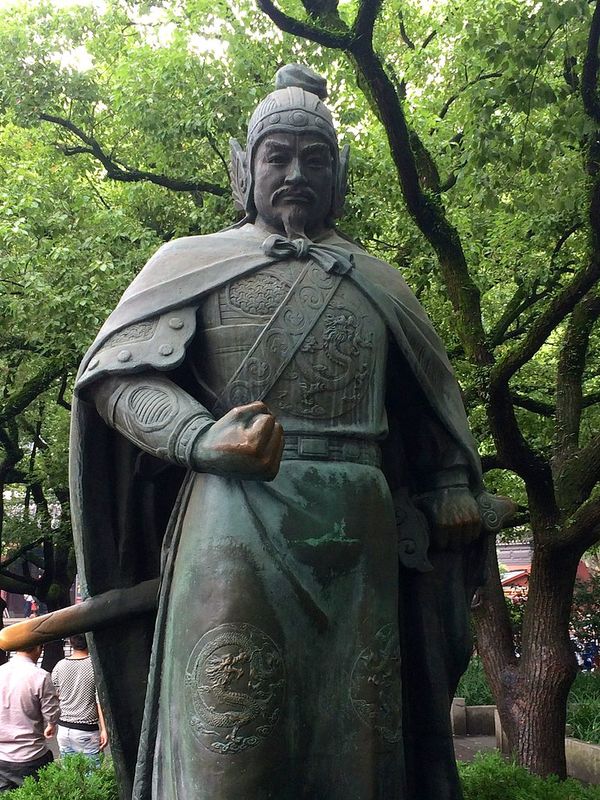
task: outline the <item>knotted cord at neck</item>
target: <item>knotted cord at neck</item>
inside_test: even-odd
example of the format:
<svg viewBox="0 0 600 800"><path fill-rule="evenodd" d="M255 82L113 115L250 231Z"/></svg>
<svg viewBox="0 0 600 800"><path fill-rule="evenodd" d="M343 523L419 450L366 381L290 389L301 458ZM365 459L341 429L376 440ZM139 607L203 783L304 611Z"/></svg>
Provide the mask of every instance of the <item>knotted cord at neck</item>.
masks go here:
<svg viewBox="0 0 600 800"><path fill-rule="evenodd" d="M351 271L354 266L353 255L336 246L321 244L316 244L305 238L289 239L278 234L272 234L262 243L261 248L266 255L277 260L283 260L291 258L302 260L310 259L326 272L334 272L338 274L345 274Z"/></svg>

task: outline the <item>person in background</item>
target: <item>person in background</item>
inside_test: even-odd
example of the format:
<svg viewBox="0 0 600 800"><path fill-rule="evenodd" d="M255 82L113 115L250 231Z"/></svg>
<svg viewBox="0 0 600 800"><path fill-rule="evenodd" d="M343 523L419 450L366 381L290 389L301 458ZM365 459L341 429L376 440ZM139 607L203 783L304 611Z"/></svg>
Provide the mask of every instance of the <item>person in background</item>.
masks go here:
<svg viewBox="0 0 600 800"><path fill-rule="evenodd" d="M31 613L32 607L34 600L33 596L31 594L23 595L24 607L24 617L29 618Z"/></svg>
<svg viewBox="0 0 600 800"><path fill-rule="evenodd" d="M52 680L58 692L60 705L60 715L57 738L61 756L77 753L81 753L98 761L100 752L106 747L108 741L104 719L97 698L94 674L85 634L71 636L69 642L72 648L71 656L63 659L57 663L52 672Z"/></svg>
<svg viewBox="0 0 600 800"><path fill-rule="evenodd" d="M26 650L16 652L11 660L0 667L0 792L8 791L20 786L26 776L36 777L39 770L54 759L46 741L54 735L60 712L58 698L49 674L36 665L43 651L41 646L35 646Z"/></svg>

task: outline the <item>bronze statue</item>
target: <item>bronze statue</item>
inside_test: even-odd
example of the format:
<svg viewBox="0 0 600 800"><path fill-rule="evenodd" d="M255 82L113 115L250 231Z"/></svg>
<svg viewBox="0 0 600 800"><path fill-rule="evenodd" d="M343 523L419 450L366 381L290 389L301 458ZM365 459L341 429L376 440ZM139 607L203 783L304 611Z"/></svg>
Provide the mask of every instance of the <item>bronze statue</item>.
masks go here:
<svg viewBox="0 0 600 800"><path fill-rule="evenodd" d="M181 239L163 246L130 285L84 359L77 381L72 436L72 497L81 576L89 596L144 585L161 575L158 608L95 630L92 647L124 797L147 800L456 800L461 796L454 760L449 719L450 698L470 656L468 608L482 571L485 538L479 534L481 511L493 527L502 509L483 490L478 456L469 432L459 390L440 340L399 273L336 231L333 223L343 207L348 152L339 150L322 78L303 66L289 65L278 72L276 89L261 102L250 120L246 150L232 142L234 198L247 215L240 224L215 234Z"/></svg>

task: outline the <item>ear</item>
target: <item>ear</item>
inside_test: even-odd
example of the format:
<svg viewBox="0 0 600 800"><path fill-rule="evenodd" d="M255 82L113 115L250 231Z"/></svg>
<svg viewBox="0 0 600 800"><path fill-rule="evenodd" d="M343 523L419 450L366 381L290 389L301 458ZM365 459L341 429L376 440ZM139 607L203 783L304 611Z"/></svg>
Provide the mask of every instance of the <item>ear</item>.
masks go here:
<svg viewBox="0 0 600 800"><path fill-rule="evenodd" d="M248 183L247 162L246 153L241 147L237 140L232 138L230 141L231 163L231 183L234 202L237 209L246 212L246 206Z"/></svg>
<svg viewBox="0 0 600 800"><path fill-rule="evenodd" d="M349 145L345 145L340 152L339 157L339 164L336 179L335 194L333 206L333 213L335 218L342 216L346 196L349 158L350 149Z"/></svg>

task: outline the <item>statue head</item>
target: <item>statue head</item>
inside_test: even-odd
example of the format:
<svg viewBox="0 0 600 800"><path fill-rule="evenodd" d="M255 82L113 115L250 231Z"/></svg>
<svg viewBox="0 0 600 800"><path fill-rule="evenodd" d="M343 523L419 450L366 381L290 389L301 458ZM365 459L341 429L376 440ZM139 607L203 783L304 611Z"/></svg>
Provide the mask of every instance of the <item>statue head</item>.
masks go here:
<svg viewBox="0 0 600 800"><path fill-rule="evenodd" d="M258 214L263 217L272 196L262 197L270 189L266 182L270 175L275 199L277 203L277 169L282 158L296 159L296 164L305 163L314 176L307 181L288 176L286 184L297 182L297 191L291 188L290 205L295 197L300 207L304 203L306 212L313 217L320 215L325 224L330 224L341 214L345 198L348 156L348 146L340 152L331 113L322 101L327 97L326 80L302 65L292 64L279 69L276 76L276 88L256 108L249 122L246 151L242 149L236 140L231 140L232 166L232 186L236 206L245 212L248 219L253 221ZM288 194L284 188L282 196ZM259 180L257 193L257 172Z"/></svg>

